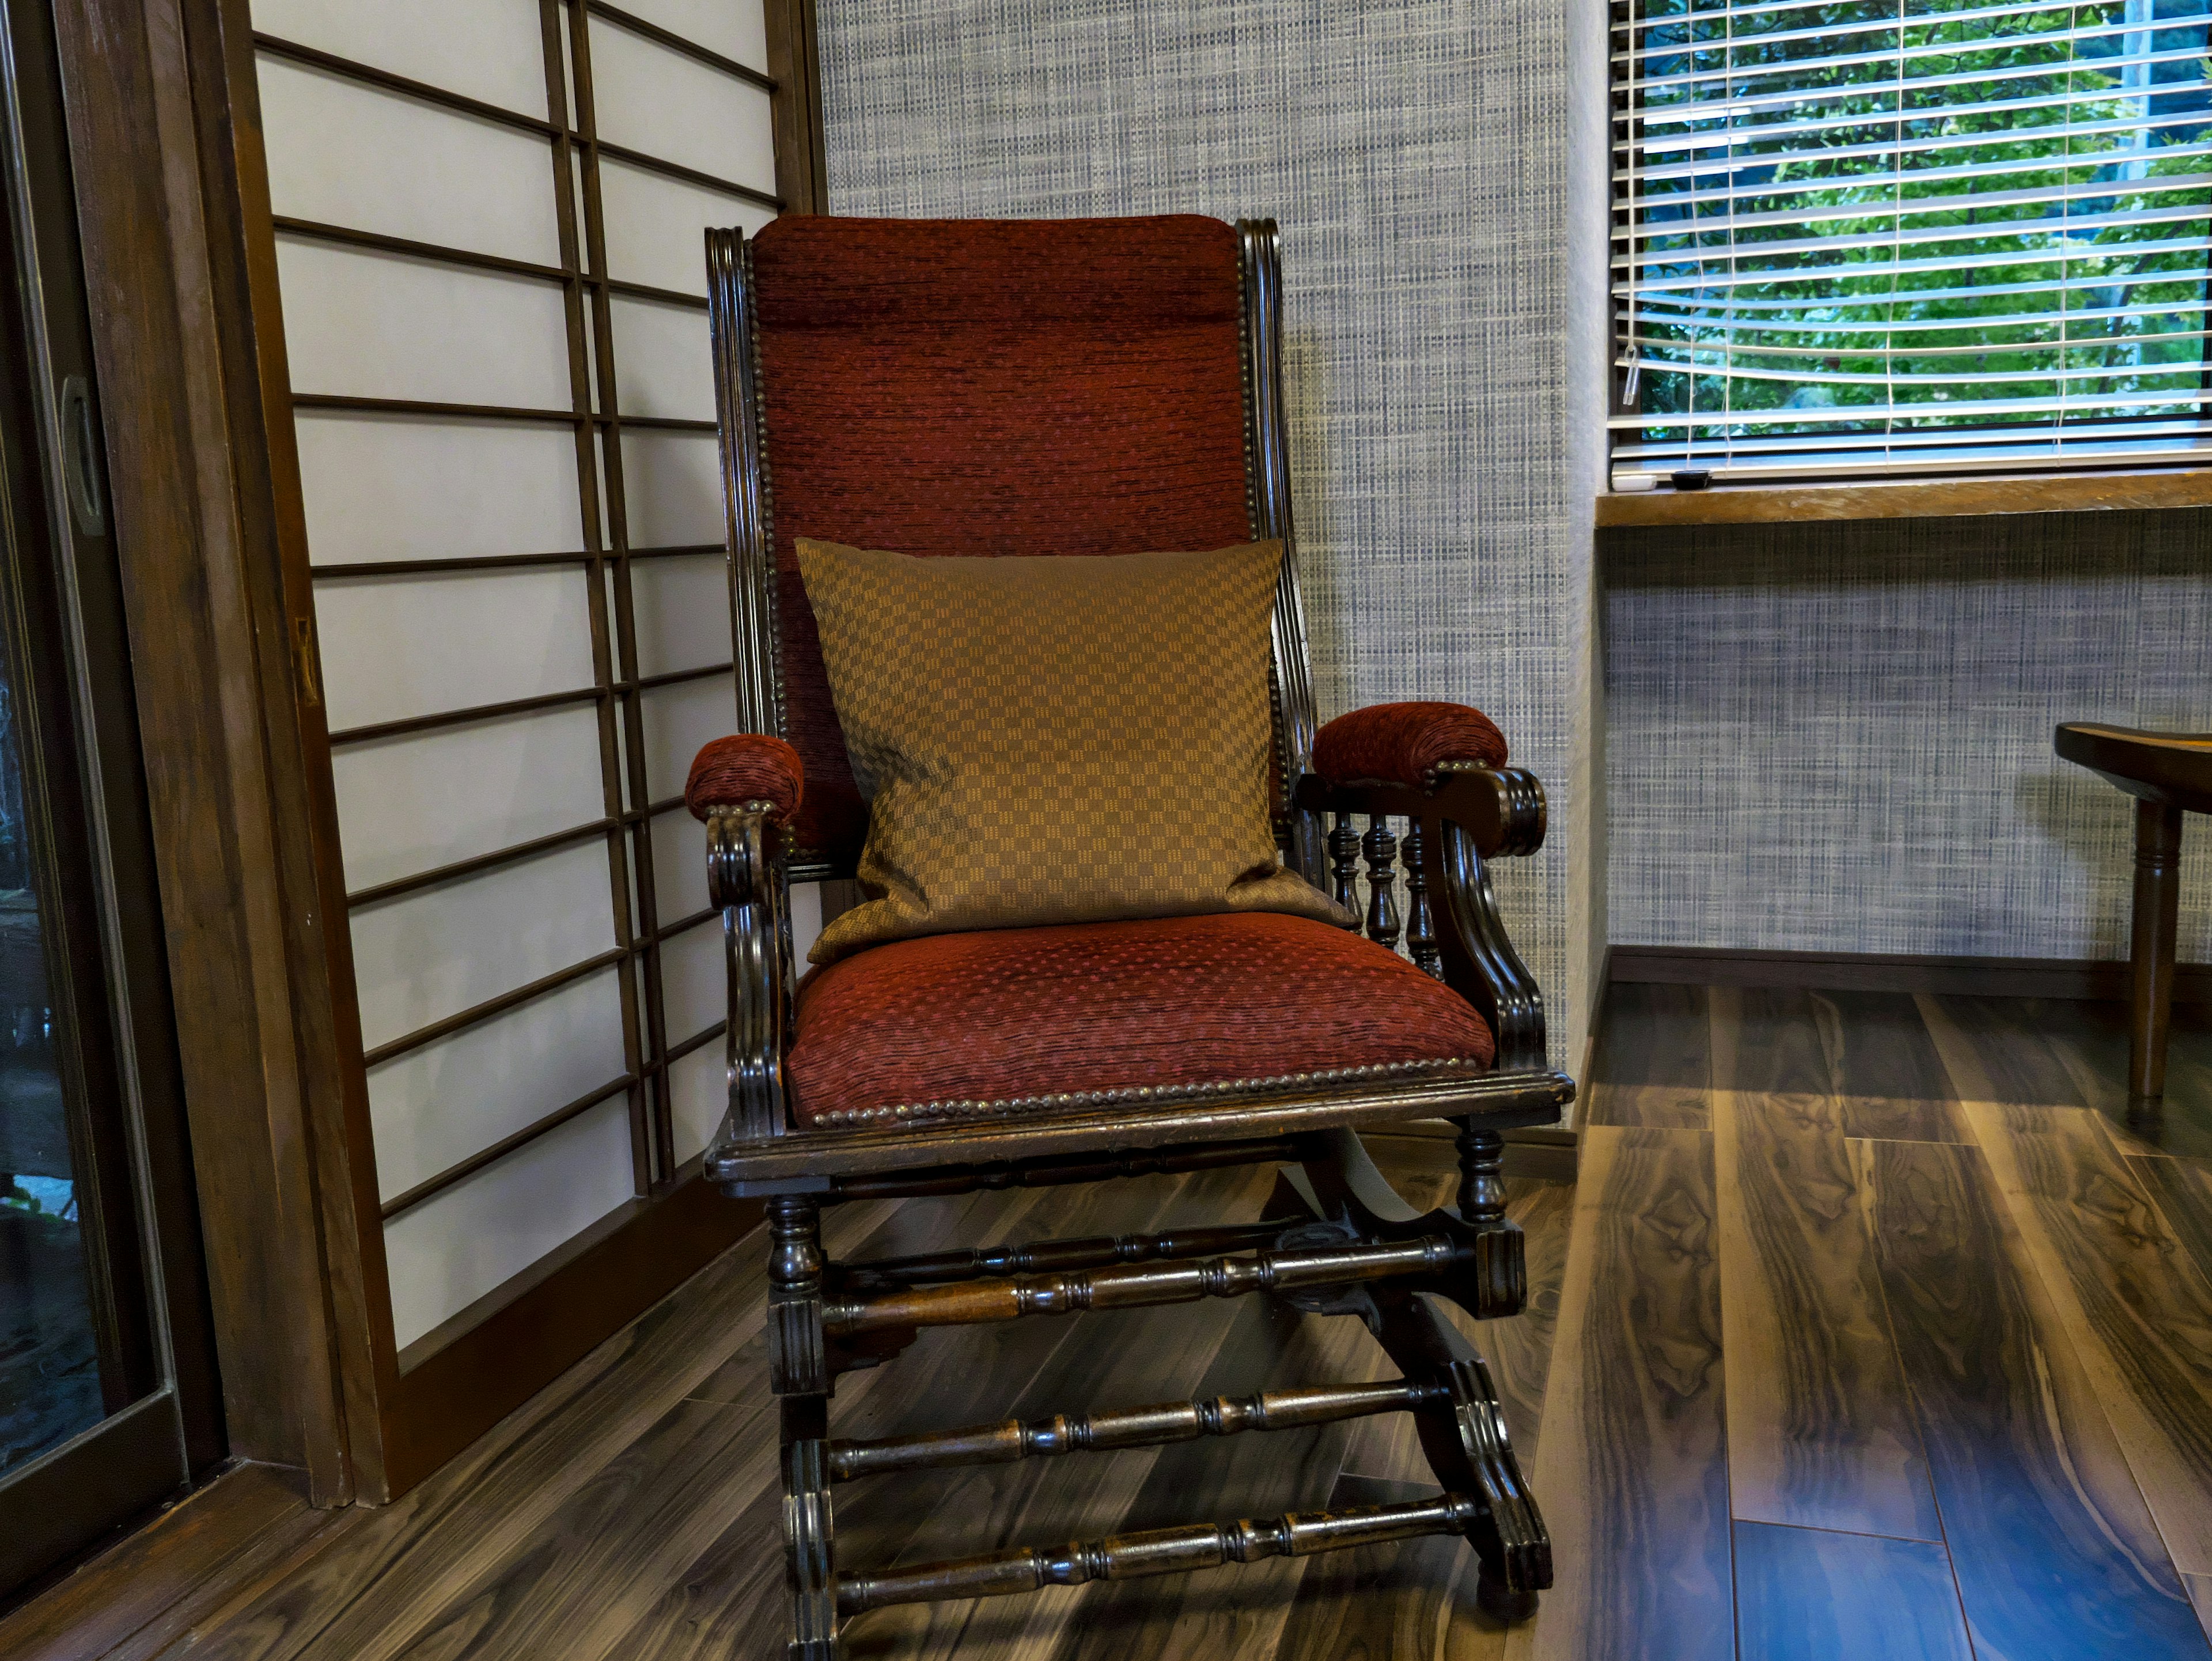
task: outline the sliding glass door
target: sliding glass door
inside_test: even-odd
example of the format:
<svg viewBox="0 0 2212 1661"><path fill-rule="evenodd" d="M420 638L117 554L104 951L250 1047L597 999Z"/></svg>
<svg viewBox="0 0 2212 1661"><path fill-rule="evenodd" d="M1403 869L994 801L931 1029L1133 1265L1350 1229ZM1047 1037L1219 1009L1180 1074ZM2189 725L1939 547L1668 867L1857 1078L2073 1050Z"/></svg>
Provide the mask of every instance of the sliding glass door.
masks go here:
<svg viewBox="0 0 2212 1661"><path fill-rule="evenodd" d="M100 453L99 419L47 15L43 5L8 0L0 123L0 252L7 278L0 286L0 1608L64 1561L160 1501L222 1452L167 999L161 930Z"/></svg>

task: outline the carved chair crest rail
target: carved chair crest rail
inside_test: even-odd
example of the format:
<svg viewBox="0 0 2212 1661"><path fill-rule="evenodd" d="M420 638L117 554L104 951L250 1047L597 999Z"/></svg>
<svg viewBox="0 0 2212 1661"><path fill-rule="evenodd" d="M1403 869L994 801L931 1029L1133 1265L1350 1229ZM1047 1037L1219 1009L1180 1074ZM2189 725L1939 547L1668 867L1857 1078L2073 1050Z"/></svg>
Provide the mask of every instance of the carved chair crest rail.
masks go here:
<svg viewBox="0 0 2212 1661"><path fill-rule="evenodd" d="M1445 1298L1485 1320L1517 1314L1526 1297L1521 1235L1504 1215L1501 1131L1556 1120L1574 1087L1547 1063L1542 997L1501 922L1488 865L1541 847L1545 796L1480 713L1443 703L1384 706L1316 728L1294 558L1285 557L1272 626L1278 837L1286 865L1364 920L1345 946L1472 1007L1494 1054L1388 1055L1316 1041L1338 1012L1250 980L1260 1019L1302 1039L1306 1062L1146 1084L1139 1074L851 1104L804 1076L805 1040L831 1017L793 962L791 885L852 876L866 810L852 783L790 547L794 534L916 553L1003 551L1073 522L1097 526L1095 553L1291 538L1278 233L1270 221L877 222L786 217L750 241L736 231L708 234L711 319L738 666L738 733L702 751L686 796L707 826L708 887L727 940L729 1114L704 1171L732 1195L766 1201L770 1235L770 1387L781 1398L790 1661L838 1657L842 1623L878 1606L1175 1572L1434 1534L1462 1534L1480 1559L1480 1596L1499 1610L1524 1612L1551 1579L1549 1540L1516 1466L1486 1364L1430 1301ZM861 1477L1273 1432L1391 1411L1412 1413L1442 1492L1416 1503L1194 1525L876 1573L853 1569L836 1552L833 1487ZM1364 1384L1122 1408L863 1442L830 1438L830 1399L841 1373L886 1362L930 1328L1252 1294L1365 1323L1400 1375ZM1170 1235L1047 1242L871 1263L830 1262L822 1247L822 1208L842 1202L1096 1181L1253 1163L1280 1168L1270 1217ZM1375 1171L1358 1129L1431 1117L1456 1123L1457 1206L1416 1214ZM1175 451L1169 484L1139 493L1116 487L1112 456L1094 469L1005 438L996 418L1042 396L1079 442ZM1068 937L1139 923L1003 932L995 979L966 992L1015 1010L1040 946L1017 935ZM1131 362L1190 388L1155 434L1112 377ZM1167 976L1158 989L1161 1043L1172 1043L1176 1001L1203 996ZM908 1037L887 1007L861 1046ZM859 398L877 418L830 430ZM927 424L933 463L914 460L915 424ZM929 472L950 453L958 497ZM868 388L838 398L857 362Z"/></svg>

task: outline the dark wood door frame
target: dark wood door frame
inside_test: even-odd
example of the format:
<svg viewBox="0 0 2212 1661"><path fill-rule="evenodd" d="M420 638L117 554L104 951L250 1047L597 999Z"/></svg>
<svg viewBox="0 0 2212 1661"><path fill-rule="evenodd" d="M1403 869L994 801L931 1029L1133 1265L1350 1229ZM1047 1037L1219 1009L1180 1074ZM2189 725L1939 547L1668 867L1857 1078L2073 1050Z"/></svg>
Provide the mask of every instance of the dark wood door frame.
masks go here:
<svg viewBox="0 0 2212 1661"><path fill-rule="evenodd" d="M328 1123L326 1050L315 1017L314 941L321 919L301 847L301 797L291 728L291 672L270 566L258 557L240 508L256 459L234 447L229 405L237 365L225 361L221 317L237 302L214 259L197 103L220 63L196 62L185 0L79 0L56 11L96 363L109 395L101 411L137 689L230 1447L236 1457L300 1469L316 1503L342 1504L354 1495L338 1386L334 1305L346 1297L319 1196L345 1151Z"/></svg>

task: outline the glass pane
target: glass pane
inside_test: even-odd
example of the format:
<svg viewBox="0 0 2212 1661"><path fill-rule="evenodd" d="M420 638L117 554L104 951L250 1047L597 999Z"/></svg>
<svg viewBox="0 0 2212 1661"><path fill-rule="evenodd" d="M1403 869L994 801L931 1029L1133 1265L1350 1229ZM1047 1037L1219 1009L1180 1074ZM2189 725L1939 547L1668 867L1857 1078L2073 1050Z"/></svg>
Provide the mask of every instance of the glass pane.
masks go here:
<svg viewBox="0 0 2212 1661"><path fill-rule="evenodd" d="M0 1472L29 1462L105 1417L98 1336L75 1156L53 1041L52 1008L25 806L17 702L13 685L0 683Z"/></svg>

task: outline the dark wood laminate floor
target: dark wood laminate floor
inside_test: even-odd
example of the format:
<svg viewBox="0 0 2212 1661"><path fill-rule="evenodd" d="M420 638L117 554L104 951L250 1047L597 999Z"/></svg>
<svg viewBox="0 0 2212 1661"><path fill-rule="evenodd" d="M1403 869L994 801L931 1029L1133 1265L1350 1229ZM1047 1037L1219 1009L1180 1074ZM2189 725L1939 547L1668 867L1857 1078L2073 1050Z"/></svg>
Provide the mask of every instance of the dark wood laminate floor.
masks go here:
<svg viewBox="0 0 2212 1661"><path fill-rule="evenodd" d="M1595 1603L1637 1602L1651 1628L1713 1634L1708 1654L1755 1658L1949 1658L2037 1661L2212 1654L2198 1618L2212 1560L2212 1011L2179 1011L2165 1122L2151 1128L2125 1123L2124 1013L2118 1005L1728 988L1615 985L1584 1110L1583 1208L1594 1158L1659 1135L1711 1144L1713 1235L1721 1331L1715 1345L1698 1318L1645 1323L1649 1362L1627 1410L1590 1389L1547 1403L1540 1494L1558 1443L1600 1433L1613 1448L1602 1488L1698 1523L1709 1537L1711 1484L1726 1485L1734 1574L1654 1574L1650 1530L1608 1508L1585 1543ZM1580 1220L1564 1296L1571 1305L1583 1277L1636 1263L1630 1297L1646 1312L1673 1308L1689 1246L1657 1231L1583 1268ZM1659 1363L1717 1360L1723 1440L1625 1442L1623 1424L1679 1421L1698 1396ZM1638 1654L1580 1618L1547 1644L1545 1612L1526 1648L1557 1658ZM1577 1372L1569 1347L1603 1338L1562 1317L1551 1377Z"/></svg>
<svg viewBox="0 0 2212 1661"><path fill-rule="evenodd" d="M1189 1577L878 1612L850 1628L852 1657L1047 1661L1363 1658L1856 1661L2144 1661L2212 1657L2196 1611L2212 1613L2212 1019L2183 1013L2166 1126L2152 1137L2122 1123L2124 1040L2114 1007L1896 995L1616 986L1607 1009L1577 1185L1510 1184L1530 1244L1532 1312L1468 1334L1494 1362L1512 1432L1554 1530L1560 1582L1535 1621L1505 1631L1474 1609L1466 1548L1437 1540ZM773 1419L765 1404L759 1255L749 1245L708 1269L416 1492L385 1511L348 1512L158 1652L215 1661L653 1661L781 1656L781 1595ZM1382 1420L1158 1450L928 1475L839 1489L840 1550L860 1562L919 1561L1018 1542L1055 1542L1128 1528L1413 1497L1429 1480L1402 1421ZM1352 1322L1295 1317L1249 1300L932 1334L892 1367L845 1380L835 1411L842 1435L1391 1373ZM1220 1172L1068 1191L848 1208L833 1220L832 1249L845 1256L1259 1217L1270 1189L1265 1173ZM1448 1143L1377 1140L1383 1166L1420 1203L1445 1196Z"/></svg>

